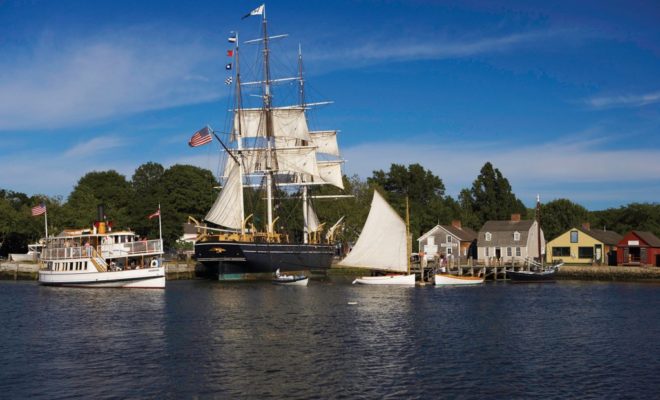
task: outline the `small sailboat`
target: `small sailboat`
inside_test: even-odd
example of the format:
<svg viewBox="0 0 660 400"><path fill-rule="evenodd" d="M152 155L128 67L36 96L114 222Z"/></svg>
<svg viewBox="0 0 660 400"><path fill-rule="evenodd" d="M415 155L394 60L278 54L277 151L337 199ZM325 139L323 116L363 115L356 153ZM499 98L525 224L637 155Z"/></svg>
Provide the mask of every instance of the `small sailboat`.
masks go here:
<svg viewBox="0 0 660 400"><path fill-rule="evenodd" d="M531 283L538 282L554 282L556 273L563 264L563 263L555 265L544 265L543 261L543 257L541 235L540 196L537 195L536 217L537 221L537 235L538 261L531 259L526 259L531 269L527 271L511 271L507 272L507 277L513 282Z"/></svg>
<svg viewBox="0 0 660 400"><path fill-rule="evenodd" d="M367 276L356 279L352 283L372 285L402 285L415 286L415 275L410 273L410 255L408 226L403 220L378 192L375 190L370 211L362 231L354 247L347 257L338 264L347 267L361 268L389 273L388 275L378 276Z"/></svg>
<svg viewBox="0 0 660 400"><path fill-rule="evenodd" d="M273 284L295 286L307 286L309 278L304 275L293 275L281 274L278 268L275 273L275 277L272 281Z"/></svg>
<svg viewBox="0 0 660 400"><path fill-rule="evenodd" d="M484 283L484 277L470 276L463 276L453 275L446 273L442 273L438 274L435 274L434 279L435 286L465 285L476 285Z"/></svg>

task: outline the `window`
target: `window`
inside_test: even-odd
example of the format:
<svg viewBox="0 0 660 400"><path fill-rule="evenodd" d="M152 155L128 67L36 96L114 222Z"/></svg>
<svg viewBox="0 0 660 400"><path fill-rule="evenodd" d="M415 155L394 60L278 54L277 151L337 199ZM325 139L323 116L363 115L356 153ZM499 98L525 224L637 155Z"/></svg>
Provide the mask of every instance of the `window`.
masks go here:
<svg viewBox="0 0 660 400"><path fill-rule="evenodd" d="M452 243L452 237L449 235L447 235L446 240L447 243Z"/></svg>
<svg viewBox="0 0 660 400"><path fill-rule="evenodd" d="M516 247L516 257L520 257L521 255L521 249L520 247Z"/></svg>
<svg viewBox="0 0 660 400"><path fill-rule="evenodd" d="M490 232L486 232L485 235L485 239L486 241L490 241L492 240L492 236Z"/></svg>
<svg viewBox="0 0 660 400"><path fill-rule="evenodd" d="M485 256L488 257L489 255L489 247L485 247Z"/></svg>
<svg viewBox="0 0 660 400"><path fill-rule="evenodd" d="M594 251L593 252L593 247L578 247L578 258L583 259L593 259Z"/></svg>
<svg viewBox="0 0 660 400"><path fill-rule="evenodd" d="M514 232L513 236L513 240L516 241L520 241L520 233L516 231L517 232Z"/></svg>
<svg viewBox="0 0 660 400"><path fill-rule="evenodd" d="M552 256L555 257L570 257L570 247L553 247L552 250Z"/></svg>
<svg viewBox="0 0 660 400"><path fill-rule="evenodd" d="M510 257L512 256L512 249L511 247L507 247L507 256Z"/></svg>
<svg viewBox="0 0 660 400"><path fill-rule="evenodd" d="M578 243L578 231L571 231L570 234L570 242L573 243Z"/></svg>

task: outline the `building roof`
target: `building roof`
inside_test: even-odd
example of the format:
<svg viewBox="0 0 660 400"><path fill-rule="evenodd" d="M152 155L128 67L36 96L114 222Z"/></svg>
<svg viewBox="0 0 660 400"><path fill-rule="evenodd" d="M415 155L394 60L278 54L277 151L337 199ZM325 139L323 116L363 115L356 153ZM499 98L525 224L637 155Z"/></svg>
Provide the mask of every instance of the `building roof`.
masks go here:
<svg viewBox="0 0 660 400"><path fill-rule="evenodd" d="M529 232L535 221L531 220L527 220L515 221L508 220L504 221L487 221L478 233L478 247L491 246L526 246L527 244ZM514 239L514 233L516 232L520 233L520 240L516 241ZM488 231L491 235L491 240L486 242L485 235Z"/></svg>
<svg viewBox="0 0 660 400"><path fill-rule="evenodd" d="M443 229L451 235L455 237L460 241L466 241L471 242L477 238L477 233L473 230L467 227L457 228L451 225L437 225L417 239L417 241L421 241L427 238L432 235L440 229Z"/></svg>
<svg viewBox="0 0 660 400"><path fill-rule="evenodd" d="M655 236L652 232L644 231L633 231L633 233L646 242L649 246L654 247L660 247L660 239Z"/></svg>
<svg viewBox="0 0 660 400"><path fill-rule="evenodd" d="M609 231L597 229L591 229L587 230L582 228L574 228L577 230L607 245L615 245L619 243L623 236L613 231Z"/></svg>

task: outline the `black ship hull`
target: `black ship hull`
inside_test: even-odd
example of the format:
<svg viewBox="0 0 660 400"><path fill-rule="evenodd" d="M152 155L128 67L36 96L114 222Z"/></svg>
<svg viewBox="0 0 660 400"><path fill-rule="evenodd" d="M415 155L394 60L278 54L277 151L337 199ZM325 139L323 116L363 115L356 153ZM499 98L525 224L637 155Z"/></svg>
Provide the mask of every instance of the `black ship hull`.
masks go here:
<svg viewBox="0 0 660 400"><path fill-rule="evenodd" d="M537 272L515 271L511 271L507 272L507 276L512 282L533 283L554 282L556 270L548 270L550 271Z"/></svg>
<svg viewBox="0 0 660 400"><path fill-rule="evenodd" d="M198 262L197 275L222 280L272 279L272 275L278 269L283 273L288 273L315 270L325 270L330 268L335 251L333 245L264 243L221 241L206 241L195 243L195 256Z"/></svg>

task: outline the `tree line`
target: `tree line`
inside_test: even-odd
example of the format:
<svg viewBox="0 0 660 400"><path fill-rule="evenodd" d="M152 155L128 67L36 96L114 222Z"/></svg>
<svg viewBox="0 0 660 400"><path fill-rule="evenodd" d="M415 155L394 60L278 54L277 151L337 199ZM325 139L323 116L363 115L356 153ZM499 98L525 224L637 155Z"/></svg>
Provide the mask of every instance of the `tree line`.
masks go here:
<svg viewBox="0 0 660 400"><path fill-rule="evenodd" d="M158 221L147 217L161 207L163 237L167 248L175 247L189 216L201 222L219 192L218 183L211 171L188 165L175 165L167 169L158 163L150 162L137 167L130 179L113 170L89 172L81 178L67 198L38 195L29 196L23 193L0 189L0 255L5 256L10 252L25 252L28 244L44 236L44 218L31 217L30 208L42 202L47 206L49 234L57 234L64 229L90 227L97 218L97 205L103 204L108 219L118 228L131 229L141 236L158 237ZM325 223L326 230L343 215L345 223L337 239L350 243L356 239L366 219L374 190L379 190L403 217L406 212L406 198L409 202L411 234L415 239L438 224L450 224L452 220L461 220L462 225L478 231L487 220L508 220L513 213L520 214L522 219L535 219L535 209L529 209L516 197L508 180L490 162L486 162L470 187L461 190L457 200L446 194L442 179L418 164L404 165L392 164L388 171L378 170L365 180L344 176L344 191L334 187L321 187L313 193L320 197L312 200L320 220ZM593 228L612 230L622 234L633 229L653 232L660 237L660 203L636 203L600 211L591 211L567 199L557 199L541 205L542 226L548 240L571 228L589 222ZM300 195L296 193L276 192L277 230L293 239L301 239L302 216ZM264 194L255 189L246 189L245 198L253 213L252 222L258 230L265 227ZM328 199L325 195L352 194L351 198Z"/></svg>

